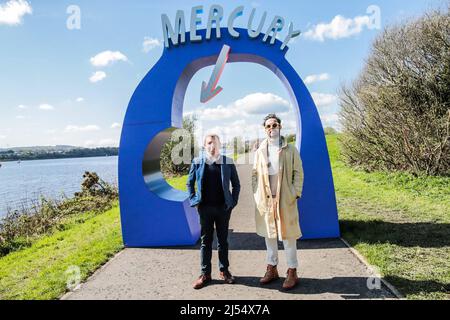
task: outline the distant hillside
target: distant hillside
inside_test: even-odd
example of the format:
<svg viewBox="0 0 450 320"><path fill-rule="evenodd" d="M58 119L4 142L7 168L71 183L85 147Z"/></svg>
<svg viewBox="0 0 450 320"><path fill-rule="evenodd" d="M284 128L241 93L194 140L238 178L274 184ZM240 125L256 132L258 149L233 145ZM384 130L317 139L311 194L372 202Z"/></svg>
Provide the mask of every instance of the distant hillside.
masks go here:
<svg viewBox="0 0 450 320"><path fill-rule="evenodd" d="M0 161L36 160L47 159L73 158L84 157L113 156L118 155L118 148L113 147L91 148L86 148L64 145L58 145L56 146L42 146L20 147L4 148L0 149Z"/></svg>
<svg viewBox="0 0 450 320"><path fill-rule="evenodd" d="M3 152L11 150L18 152L25 152L29 151L34 152L39 152L44 151L42 152L49 151L65 151L77 149L84 149L81 147L66 145L57 145L55 146L36 146L20 147L0 148L0 152Z"/></svg>

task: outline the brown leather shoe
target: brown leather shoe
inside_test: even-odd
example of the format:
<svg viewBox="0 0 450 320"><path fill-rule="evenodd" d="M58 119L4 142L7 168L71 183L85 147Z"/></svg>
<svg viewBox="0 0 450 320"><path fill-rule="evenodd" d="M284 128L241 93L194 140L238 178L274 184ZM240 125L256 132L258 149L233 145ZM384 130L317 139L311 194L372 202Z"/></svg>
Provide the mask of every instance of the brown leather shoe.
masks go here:
<svg viewBox="0 0 450 320"><path fill-rule="evenodd" d="M210 275L201 275L193 284L193 288L196 289L200 289L207 285L212 279Z"/></svg>
<svg viewBox="0 0 450 320"><path fill-rule="evenodd" d="M260 283L261 285L265 285L271 283L271 282L279 279L278 271L277 270L277 266L273 266L269 264L268 266L267 264L267 269L265 274L263 278L260 279Z"/></svg>
<svg viewBox="0 0 450 320"><path fill-rule="evenodd" d="M223 271L225 272L220 272L219 276L221 280L222 280L227 284L233 284L235 283L235 279L229 271Z"/></svg>
<svg viewBox="0 0 450 320"><path fill-rule="evenodd" d="M287 272L287 276L283 284L283 287L281 287L285 290L290 290L292 289L298 284L299 280L297 273L297 270L294 268L289 268Z"/></svg>

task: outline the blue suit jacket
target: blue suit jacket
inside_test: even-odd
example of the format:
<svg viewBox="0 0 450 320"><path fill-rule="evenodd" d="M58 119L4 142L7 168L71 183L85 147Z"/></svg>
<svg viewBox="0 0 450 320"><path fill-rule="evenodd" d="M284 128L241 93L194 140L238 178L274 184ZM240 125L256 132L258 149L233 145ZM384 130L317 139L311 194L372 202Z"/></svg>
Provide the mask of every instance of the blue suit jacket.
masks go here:
<svg viewBox="0 0 450 320"><path fill-rule="evenodd" d="M227 207L227 210L231 210L237 205L240 191L240 183L236 167L232 159L229 158L222 155L218 162L221 166L222 187L224 192L225 203ZM191 207L194 207L202 202L202 184L206 160L206 159L203 153L201 156L193 160L189 173L187 185ZM195 182L197 182L197 191L195 191ZM232 188L232 192L230 192L230 181Z"/></svg>

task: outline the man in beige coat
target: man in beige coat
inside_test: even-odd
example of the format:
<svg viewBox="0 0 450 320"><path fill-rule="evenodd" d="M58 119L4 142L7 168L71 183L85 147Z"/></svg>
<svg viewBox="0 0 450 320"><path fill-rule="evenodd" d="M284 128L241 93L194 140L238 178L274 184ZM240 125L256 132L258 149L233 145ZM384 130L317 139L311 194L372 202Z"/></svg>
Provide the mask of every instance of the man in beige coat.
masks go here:
<svg viewBox="0 0 450 320"><path fill-rule="evenodd" d="M287 144L286 140L281 134L281 120L274 114L269 114L264 120L264 125L267 138L263 140L256 151L252 173L252 183L256 209L255 213L257 234L265 238L267 250L267 267L265 276L259 280L262 286L280 278L277 269L278 259L278 241L283 241L288 267L287 276L283 284L283 289L290 290L298 284L297 268L298 266L296 241L301 237L297 200L301 197L303 185L303 172L301 159L298 151L295 146Z"/></svg>

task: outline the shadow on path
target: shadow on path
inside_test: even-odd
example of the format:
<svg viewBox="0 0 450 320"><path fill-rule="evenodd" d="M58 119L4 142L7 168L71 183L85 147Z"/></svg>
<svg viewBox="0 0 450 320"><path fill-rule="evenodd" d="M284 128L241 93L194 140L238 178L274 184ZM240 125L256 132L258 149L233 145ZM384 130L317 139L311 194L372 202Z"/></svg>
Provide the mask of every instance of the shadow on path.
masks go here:
<svg viewBox="0 0 450 320"><path fill-rule="evenodd" d="M440 248L450 246L450 224L444 223L430 223L426 222L410 223L394 223L377 220L369 221L341 220L340 225L342 233L350 233L355 240L370 244L387 243L405 247Z"/></svg>
<svg viewBox="0 0 450 320"><path fill-rule="evenodd" d="M228 238L230 251L237 250L266 250L264 238L259 236L255 233L241 232L234 232L234 230L230 229ZM345 244L340 239L337 238L333 239L307 240L297 240L297 246L299 250L320 249L327 249L346 248ZM157 247L160 249L168 249L189 250L200 249L200 239L195 245L191 246L163 247ZM214 234L213 250L217 248L217 241L216 234ZM281 251L283 248L282 242L278 242Z"/></svg>
<svg viewBox="0 0 450 320"><path fill-rule="evenodd" d="M285 278L280 275L280 279L264 286L259 285L259 277L248 277L236 276L236 284L231 286L245 286L259 288L262 290L270 290L293 295L306 295L310 296L319 295L326 293L338 294L345 299L357 299L380 298L384 298L383 291L378 289L369 290L367 286L367 277L336 277L325 279L301 278L298 286L289 291L283 290L282 285ZM218 280L213 280L208 286L221 285L226 285ZM390 296L386 298L392 298Z"/></svg>

